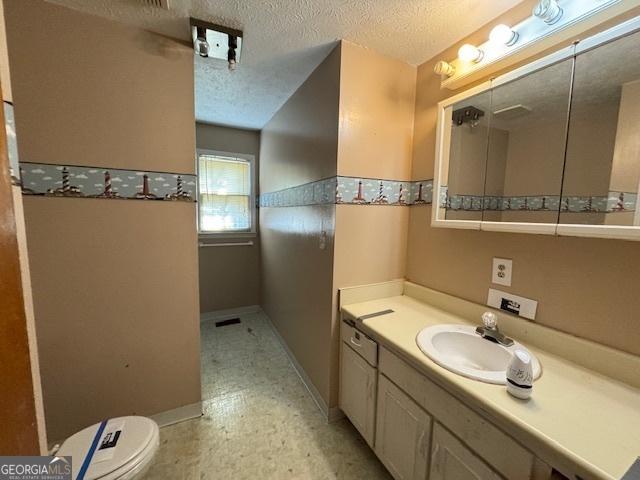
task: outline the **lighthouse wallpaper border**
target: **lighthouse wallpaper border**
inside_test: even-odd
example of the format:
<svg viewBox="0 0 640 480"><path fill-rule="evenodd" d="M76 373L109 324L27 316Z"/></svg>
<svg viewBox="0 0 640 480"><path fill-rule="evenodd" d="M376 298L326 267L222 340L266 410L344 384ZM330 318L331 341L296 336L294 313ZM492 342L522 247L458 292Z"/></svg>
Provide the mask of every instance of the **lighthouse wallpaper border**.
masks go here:
<svg viewBox="0 0 640 480"><path fill-rule="evenodd" d="M22 179L22 194L27 195L36 195L58 197L94 198L140 200L174 200L196 202L196 175L175 173L116 169L104 167L96 167L20 162L20 171Z"/></svg>
<svg viewBox="0 0 640 480"><path fill-rule="evenodd" d="M393 206L416 206L433 204L433 180L404 181L358 177L336 176L273 192L261 193L257 205L262 208L342 204L350 205ZM634 212L638 206L638 194L634 192L611 191L604 195L566 196L544 194L524 196L493 196L449 194L447 186L442 186L439 194L441 203L447 210L462 211L521 211L534 212L555 211L561 213L623 213Z"/></svg>
<svg viewBox="0 0 640 480"><path fill-rule="evenodd" d="M338 204L403 206L425 204L431 203L433 180L411 181L402 181L355 177L338 176L319 180L273 192L261 193L259 197L259 206L264 208Z"/></svg>

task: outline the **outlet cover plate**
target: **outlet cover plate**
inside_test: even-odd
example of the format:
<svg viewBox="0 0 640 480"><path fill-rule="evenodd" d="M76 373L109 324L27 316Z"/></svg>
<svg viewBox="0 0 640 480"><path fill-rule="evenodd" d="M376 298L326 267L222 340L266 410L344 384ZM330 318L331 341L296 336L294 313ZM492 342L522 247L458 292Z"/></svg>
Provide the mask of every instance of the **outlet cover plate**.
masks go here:
<svg viewBox="0 0 640 480"><path fill-rule="evenodd" d="M512 276L512 270L513 264L512 260L508 259L498 258L493 258L492 277L492 283L507 286L511 286Z"/></svg>
<svg viewBox="0 0 640 480"><path fill-rule="evenodd" d="M531 320L535 320L538 302L530 299L509 293L493 289L489 289L487 305Z"/></svg>

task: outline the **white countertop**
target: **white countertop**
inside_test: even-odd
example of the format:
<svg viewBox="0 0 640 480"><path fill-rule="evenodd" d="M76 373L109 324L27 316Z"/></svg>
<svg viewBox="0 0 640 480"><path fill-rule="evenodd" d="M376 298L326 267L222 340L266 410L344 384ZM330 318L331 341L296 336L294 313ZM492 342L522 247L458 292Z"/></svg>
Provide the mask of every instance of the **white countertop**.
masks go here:
<svg viewBox="0 0 640 480"><path fill-rule="evenodd" d="M394 313L358 321L357 327L400 356L423 373L500 427L552 466L554 461L575 466L577 472L595 478L620 479L640 454L640 390L624 383L587 369L558 356L521 342L535 354L542 364L543 374L534 384L532 398L527 401L518 400L509 395L504 386L483 383L457 375L436 364L420 351L415 340L419 331L431 325L447 323L470 323L461 317L408 296L401 295L342 306L343 315L355 319L366 314L392 308Z"/></svg>

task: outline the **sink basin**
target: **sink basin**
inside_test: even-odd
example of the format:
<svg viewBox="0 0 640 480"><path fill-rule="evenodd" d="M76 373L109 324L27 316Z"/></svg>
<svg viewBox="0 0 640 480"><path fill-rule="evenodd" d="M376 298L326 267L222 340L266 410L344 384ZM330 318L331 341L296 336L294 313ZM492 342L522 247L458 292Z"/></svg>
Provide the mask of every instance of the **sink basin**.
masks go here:
<svg viewBox="0 0 640 480"><path fill-rule="evenodd" d="M471 326L450 324L444 324L426 328L419 332L416 339L417 344L421 351L437 364L453 372L466 377L488 383L497 384L506 384L506 370L515 350L520 349L531 355L534 381L541 375L541 367L537 359L527 348L516 342L510 347L506 347L483 338L475 332L475 327Z"/></svg>

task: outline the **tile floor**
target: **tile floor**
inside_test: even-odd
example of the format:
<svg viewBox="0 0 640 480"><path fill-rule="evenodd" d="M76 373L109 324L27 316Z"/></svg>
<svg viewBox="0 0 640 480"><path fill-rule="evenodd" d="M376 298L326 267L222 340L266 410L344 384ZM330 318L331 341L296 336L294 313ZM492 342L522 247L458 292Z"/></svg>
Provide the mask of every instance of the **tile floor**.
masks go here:
<svg viewBox="0 0 640 480"><path fill-rule="evenodd" d="M213 321L202 324L202 386L204 415L200 418L161 429L160 450L144 480L173 479L300 479L391 479L389 475L347 419L327 424L290 363L287 356L262 313L242 316L240 324L216 328Z"/></svg>

